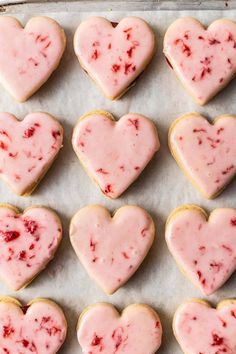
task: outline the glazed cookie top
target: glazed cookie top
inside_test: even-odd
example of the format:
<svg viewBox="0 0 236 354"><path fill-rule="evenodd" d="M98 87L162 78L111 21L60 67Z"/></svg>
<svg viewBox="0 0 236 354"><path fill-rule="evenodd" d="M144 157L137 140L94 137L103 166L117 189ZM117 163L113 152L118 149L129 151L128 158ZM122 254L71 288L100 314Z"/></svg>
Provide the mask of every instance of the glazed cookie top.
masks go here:
<svg viewBox="0 0 236 354"><path fill-rule="evenodd" d="M138 176L146 166L160 146L158 135L154 124L147 118L139 114L135 114L131 113L124 116L116 122L110 113L103 111L93 111L80 118L80 119L75 127L72 140L73 148L88 172L98 184L102 192L107 196L111 198L118 198Z"/></svg>
<svg viewBox="0 0 236 354"><path fill-rule="evenodd" d="M221 353L232 354L236 353L236 302L233 300L227 300L220 303L217 309L213 309L206 303L200 300L194 300L196 301L188 302L179 307L174 317L173 326L175 335L185 354L198 354L202 353L213 354L217 354Z"/></svg>
<svg viewBox="0 0 236 354"><path fill-rule="evenodd" d="M58 65L65 48L65 44L66 40L64 32L57 22L52 19L45 17L32 17L23 29L18 20L12 17L2 17L0 19L0 81L17 101L24 101L29 97L46 81L53 71Z"/></svg>
<svg viewBox="0 0 236 354"><path fill-rule="evenodd" d="M0 305L0 352L6 354L12 354L21 353L28 354L32 353L43 354L56 354L59 349L65 340L67 329L66 321L62 311L54 302L44 299L37 299L25 307L22 308L20 303L18 303L14 298L1 298Z"/></svg>
<svg viewBox="0 0 236 354"><path fill-rule="evenodd" d="M62 234L62 228L60 220L52 210L44 207L32 207L28 209L22 214L15 208L9 205L0 205L0 276L9 286L12 290L18 290L24 286L34 278L40 270L42 270L54 254L61 240Z"/></svg>
<svg viewBox="0 0 236 354"><path fill-rule="evenodd" d="M178 119L172 124L169 133L169 144L172 153L181 167L183 167L186 173L197 186L206 198L210 198L215 197L230 181L236 173L236 145L235 141L236 127L236 116L223 115L215 119L214 124L210 124L204 117L196 113L189 113Z"/></svg>
<svg viewBox="0 0 236 354"><path fill-rule="evenodd" d="M193 18L189 17L185 17L177 20L169 27L165 35L164 42L164 53L180 79L199 104L204 104L208 101L229 82L234 75L236 70L236 26L235 22L225 19L214 21L206 30L200 22Z"/></svg>
<svg viewBox="0 0 236 354"><path fill-rule="evenodd" d="M173 211L167 222L166 231L166 238L169 249L184 272L196 285L200 287L204 294L209 295L222 286L236 268L236 210L227 208L216 209L210 214L209 218L203 209L193 205L183 206Z"/></svg>
<svg viewBox="0 0 236 354"><path fill-rule="evenodd" d="M137 269L152 245L155 233L155 228L151 216L143 209L136 206L125 206L117 210L112 218L108 210L101 206L97 205L92 205L79 210L72 219L70 227L70 238L74 249L83 264L89 273L107 293L112 293L124 284L132 275Z"/></svg>
<svg viewBox="0 0 236 354"><path fill-rule="evenodd" d="M74 41L74 46L75 52L82 66L101 87L107 97L111 99L117 98L122 95L135 79L145 68L151 59L154 51L155 43L155 37L153 31L145 21L136 17L127 17L123 19L118 23L111 22L101 17L91 17L80 24L75 34Z"/></svg>
<svg viewBox="0 0 236 354"><path fill-rule="evenodd" d="M23 195L30 192L36 182L37 183L47 166L51 164L62 145L63 135L63 127L52 116L46 113L38 112L29 114L20 122L15 116L8 113L0 113L0 177L7 182L18 195Z"/></svg>
<svg viewBox="0 0 236 354"><path fill-rule="evenodd" d="M119 314L113 306L103 303L94 305L86 309L82 314L79 320L78 327L78 339L84 353L88 353L99 354L97 353L108 354L114 353L121 354L155 354L161 344L162 330L160 319L155 311L146 305L141 305L137 304L128 306L123 312L121 316Z"/></svg>

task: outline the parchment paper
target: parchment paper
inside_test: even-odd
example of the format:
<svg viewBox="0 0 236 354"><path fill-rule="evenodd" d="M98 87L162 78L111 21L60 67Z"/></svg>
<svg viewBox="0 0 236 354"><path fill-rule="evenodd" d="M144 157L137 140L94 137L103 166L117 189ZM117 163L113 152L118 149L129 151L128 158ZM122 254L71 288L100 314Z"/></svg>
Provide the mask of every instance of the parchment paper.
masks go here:
<svg viewBox="0 0 236 354"><path fill-rule="evenodd" d="M167 132L172 121L178 116L190 111L199 111L211 119L218 115L226 113L236 114L236 84L235 80L221 93L204 107L195 105L166 63L162 53L162 44L163 36L169 24L180 16L192 15L207 25L212 21L221 17L236 18L236 11L178 11L113 12L108 8L106 12L72 12L72 8L64 12L45 12L45 6L35 6L34 10L26 11L14 14L25 24L31 16L46 15L56 19L65 29L68 42L66 51L60 66L56 72L43 87L30 100L22 104L15 103L5 90L0 86L0 110L10 112L22 118L31 111L46 111L58 118L65 128L64 146L57 160L31 197L26 198L15 196L4 183L0 182L0 201L14 204L22 209L35 204L47 205L55 209L62 219L64 227L64 239L53 261L27 288L17 293L9 291L4 284L0 283L0 294L14 296L25 302L37 297L48 297L59 303L64 310L69 324L69 333L65 344L61 350L60 354L73 354L82 352L77 342L75 328L78 317L82 310L90 304L101 301L109 302L117 306L120 310L129 304L137 302L146 303L154 307L161 316L164 333L163 344L158 354L180 354L181 350L174 338L171 327L173 314L178 305L189 298L196 297L204 298L198 289L181 274L167 248L164 237L164 227L166 218L175 207L185 203L195 203L210 211L217 207L236 207L236 185L234 180L217 199L210 201L204 200L185 177L171 156L167 146ZM96 203L101 204L112 210L126 204L137 204L147 209L153 216L157 229L157 237L151 250L143 264L129 282L112 296L106 296L89 277L77 258L70 244L68 233L69 222L74 213L83 206ZM78 118L86 112L99 108L110 111L118 118L129 112L138 112L154 120L159 131L161 142L161 149L136 182L117 200L112 201L103 196L83 170L71 147L71 137L72 129ZM113 21L118 21L128 15L140 16L150 23L157 35L158 50L150 65L134 87L123 98L116 102L107 101L92 81L82 70L73 52L72 39L76 28L81 21L91 15L105 16ZM223 298L236 297L236 274L216 294L207 298L214 305Z"/></svg>

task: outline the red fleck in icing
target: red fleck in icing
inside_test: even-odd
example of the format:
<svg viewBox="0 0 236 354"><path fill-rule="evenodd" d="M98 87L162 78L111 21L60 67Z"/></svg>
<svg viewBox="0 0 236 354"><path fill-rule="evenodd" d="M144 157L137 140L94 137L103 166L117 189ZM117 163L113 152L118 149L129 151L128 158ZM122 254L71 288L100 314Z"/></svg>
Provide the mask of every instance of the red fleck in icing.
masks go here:
<svg viewBox="0 0 236 354"><path fill-rule="evenodd" d="M72 140L73 147L78 157L82 159L83 164L96 181L103 192L111 198L117 198L138 176L150 160L155 152L158 150L160 145L158 135L152 122L145 117L137 114L128 114L119 119L117 123L99 112L95 112L86 116L86 118L79 121L74 130ZM88 135L86 129L89 123L91 131ZM84 146L80 146L82 138Z"/></svg>
<svg viewBox="0 0 236 354"><path fill-rule="evenodd" d="M218 307L218 309L213 309L206 303L192 301L184 304L178 309L175 316L173 325L176 337L183 351L192 354L199 353L206 354L220 354L224 353L233 354L235 349L236 339L234 335L234 321L230 315L231 311L236 308L236 305L234 301L224 304L222 301L222 307ZM191 321L193 316L197 317L196 321Z"/></svg>
<svg viewBox="0 0 236 354"><path fill-rule="evenodd" d="M17 290L21 288L39 273L45 266L53 256L60 242L62 233L61 226L59 221L53 212L46 208L40 207L33 207L27 210L23 215L17 213L12 209L2 206L0 209L0 276L12 289ZM52 244L50 251L48 249L48 244Z"/></svg>
<svg viewBox="0 0 236 354"><path fill-rule="evenodd" d="M115 309L107 304L98 304L91 307L82 317L77 333L79 342L82 348L82 351L89 354L102 353L117 354L121 353L128 354L135 354L139 353L152 354L156 353L161 344L162 330L160 321L155 312L152 312L151 308L141 305L136 307L132 305L127 307L119 318ZM142 339L138 336L142 332Z"/></svg>
<svg viewBox="0 0 236 354"><path fill-rule="evenodd" d="M117 64L113 64L112 67L112 71L116 73L116 72L120 71L121 66Z"/></svg>
<svg viewBox="0 0 236 354"><path fill-rule="evenodd" d="M234 271L236 267L236 229L232 227L231 220L236 219L236 209L218 209L214 210L207 221L205 216L197 209L194 208L182 209L173 218L169 219L166 230L166 238L168 246L172 254L178 263L193 283L200 287L204 294L209 295L214 292L224 284ZM202 228L197 227L201 222ZM230 247L227 246L229 243Z"/></svg>
<svg viewBox="0 0 236 354"><path fill-rule="evenodd" d="M90 248L92 252L95 252L96 248L96 244L98 243L94 242L93 241L91 238L90 243Z"/></svg>
<svg viewBox="0 0 236 354"><path fill-rule="evenodd" d="M91 57L92 59L97 60L100 55L100 54L96 48L93 52L92 56Z"/></svg>
<svg viewBox="0 0 236 354"><path fill-rule="evenodd" d="M231 219L230 222L232 226L236 226L236 217L235 219Z"/></svg>
<svg viewBox="0 0 236 354"><path fill-rule="evenodd" d="M96 17L83 21L77 29L75 36L74 47L76 54L83 67L91 77L95 78L101 88L107 97L111 99L119 97L131 85L144 69L146 65L151 59L155 46L155 40L153 32L146 22L136 17L126 17L117 24L111 26L109 21L101 17ZM99 47L92 45L99 41Z"/></svg>
<svg viewBox="0 0 236 354"><path fill-rule="evenodd" d="M130 124L128 125L133 125L137 131L138 129L139 131L139 120L137 119L130 119L132 118L128 119L128 121Z"/></svg>
<svg viewBox="0 0 236 354"><path fill-rule="evenodd" d="M4 231L0 230L0 236L3 241L7 243L10 242L11 242L17 239L20 235L21 234L17 231Z"/></svg>
<svg viewBox="0 0 236 354"><path fill-rule="evenodd" d="M15 331L13 327L7 326L3 326L3 338L7 338L11 336Z"/></svg>
<svg viewBox="0 0 236 354"><path fill-rule="evenodd" d="M15 116L7 113L0 113L0 131L5 132L1 134L0 149L0 164L2 168L2 179L6 181L18 195L24 195L40 178L50 165L61 148L63 139L62 128L56 120L46 113L32 113L26 116L23 121L18 121Z"/></svg>
<svg viewBox="0 0 236 354"><path fill-rule="evenodd" d="M236 123L235 117L227 115L219 117L212 126L203 116L194 113L184 116L176 121L170 131L169 139L171 150L176 159L199 188L203 195L209 198L216 196L230 181L233 177L236 171L236 147L235 143ZM181 141L179 135L184 138Z"/></svg>
<svg viewBox="0 0 236 354"><path fill-rule="evenodd" d="M24 222L24 226L27 232L28 232L33 235L37 229L38 227L38 225L36 221L35 220L25 219Z"/></svg>
<svg viewBox="0 0 236 354"><path fill-rule="evenodd" d="M106 175L110 173L101 168L100 168L96 170L98 171L96 172L101 173Z"/></svg>
<svg viewBox="0 0 236 354"><path fill-rule="evenodd" d="M61 310L55 305L57 304L50 303L42 299L43 300L37 300L30 305L24 306L28 309L30 306L30 311L24 312L19 311L19 306L8 300L0 302L0 311L1 323L3 330L0 334L0 349L3 349L4 353L10 354L15 353L23 354L27 353L44 354L54 354L58 351L65 339L66 335L66 320ZM44 318L50 318L45 326L40 326Z"/></svg>
<svg viewBox="0 0 236 354"><path fill-rule="evenodd" d="M223 87L222 83L227 84L233 78L236 71L236 57L235 53L236 47L236 26L234 22L229 20L215 21L206 29L195 19L189 17L185 17L177 20L169 27L165 35L164 42L164 53L167 58L185 87L187 87L196 102L202 105L209 101L212 97L220 91Z"/></svg>
<svg viewBox="0 0 236 354"><path fill-rule="evenodd" d="M91 275L106 292L112 293L126 282L136 270L143 260L152 244L154 235L154 225L149 215L142 208L131 206L127 206L120 208L112 218L107 210L100 206L90 206L82 209L73 217L70 229L70 237L72 245L84 266ZM145 230L145 237L140 237L141 230Z"/></svg>

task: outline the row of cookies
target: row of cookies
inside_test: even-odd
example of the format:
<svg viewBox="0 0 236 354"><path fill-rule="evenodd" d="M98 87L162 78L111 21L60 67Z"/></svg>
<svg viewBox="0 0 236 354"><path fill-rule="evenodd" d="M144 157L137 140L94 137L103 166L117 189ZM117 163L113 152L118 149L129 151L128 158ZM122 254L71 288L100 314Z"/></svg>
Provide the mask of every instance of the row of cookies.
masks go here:
<svg viewBox="0 0 236 354"><path fill-rule="evenodd" d="M72 246L85 269L89 274L107 294L112 294L130 279L139 267L148 253L153 243L155 236L155 227L151 216L141 207L131 205L122 207L112 216L107 209L99 205L90 205L79 210L71 220L69 233ZM207 212L195 205L185 205L174 210L167 220L166 229L166 240L170 251L185 274L202 290L205 295L210 295L223 285L235 270L236 266L236 209L224 208L215 209L208 218ZM0 258L1 262L0 275L10 288L16 291L28 285L47 264L53 257L60 243L62 236L62 226L59 218L55 212L48 208L40 206L34 206L25 210L23 214L16 208L7 204L0 204Z"/></svg>
<svg viewBox="0 0 236 354"><path fill-rule="evenodd" d="M140 174L160 147L159 137L155 126L149 119L139 114L127 114L116 122L111 114L105 111L93 111L82 116L74 128L72 139L72 144L75 152L87 172L98 185L103 194L111 198L118 198ZM236 149L235 145L236 117L232 115L223 115L217 118L214 124L210 124L204 117L196 113L189 113L175 120L169 130L169 144L172 154L178 163L206 198L214 198L222 191L234 176L236 171ZM47 113L38 112L29 114L20 122L16 117L8 113L0 113L0 177L7 182L18 195L30 195L53 162L62 146L63 140L63 129L59 122Z"/></svg>
<svg viewBox="0 0 236 354"><path fill-rule="evenodd" d="M74 50L82 67L95 81L109 99L116 99L120 97L132 86L151 60L155 51L155 34L149 25L142 19L135 17L129 17L122 19L119 23L110 21L101 17L91 17L80 24L74 35ZM169 64L197 102L202 105L208 101L229 83L236 71L236 23L230 20L223 19L213 22L207 30L196 19L188 17L176 20L167 30L164 40L164 53ZM5 49L0 52L0 80L3 85L17 101L22 102L26 100L43 85L58 66L66 46L66 37L64 31L55 20L45 17L35 17L30 20L23 29L19 21L12 17L0 17L0 47Z"/></svg>
<svg viewBox="0 0 236 354"><path fill-rule="evenodd" d="M107 303L97 303L86 308L80 315L76 330L78 340L84 353L95 354L101 353L106 354L116 353L133 354L155 354L161 345L162 337L162 327L160 318L156 311L148 305L142 304L132 304L125 308L121 316L113 306ZM57 304L50 300L41 298L35 299L23 307L19 301L11 297L0 297L0 348L2 354L21 353L56 354L66 339L67 329L67 322L63 312ZM185 303L178 308L173 319L173 331L184 353L192 354L201 353L235 353L236 347L236 300L228 299L219 303L217 309L211 308L209 304L202 300L196 299Z"/></svg>

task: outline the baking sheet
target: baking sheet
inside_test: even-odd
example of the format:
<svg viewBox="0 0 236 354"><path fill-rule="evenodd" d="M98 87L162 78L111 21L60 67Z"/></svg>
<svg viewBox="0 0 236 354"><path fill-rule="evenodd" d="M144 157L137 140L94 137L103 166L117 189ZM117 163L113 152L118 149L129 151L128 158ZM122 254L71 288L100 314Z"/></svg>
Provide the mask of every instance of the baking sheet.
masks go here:
<svg viewBox="0 0 236 354"><path fill-rule="evenodd" d="M172 121L178 116L190 111L199 111L211 119L217 115L228 113L236 114L236 84L235 80L221 93L203 108L195 104L166 64L162 51L163 36L169 24L180 16L194 16L207 25L214 20L223 17L236 19L236 10L214 11L173 11L169 10L155 11L126 11L112 11L112 7L108 6L105 12L91 12L87 5L76 10L76 6L58 5L58 12L54 12L57 5L47 6L38 4L34 6L10 8L5 12L14 15L24 23L33 15L47 15L57 20L65 29L68 41L66 51L60 66L52 77L33 97L23 104L15 103L5 90L0 87L0 110L10 112L22 118L31 111L42 111L49 112L60 120L65 129L64 146L54 164L31 197L17 197L0 181L0 201L14 204L22 209L35 204L47 205L55 209L62 219L64 227L64 235L62 243L53 261L27 288L17 293L9 291L4 284L0 283L0 294L15 296L24 302L36 297L48 297L58 302L64 310L69 324L69 333L65 344L59 354L81 354L82 352L77 342L75 328L78 317L84 307L95 302L106 301L115 305L120 309L131 303L140 302L153 306L161 316L164 332L163 344L158 354L180 354L181 351L173 336L171 327L173 314L179 304L192 297L204 298L200 292L180 273L172 257L169 253L164 238L164 227L166 218L175 207L185 203L196 203L209 211L217 207L236 207L236 182L231 183L219 197L212 201L204 200L187 180L171 156L167 146L167 132ZM157 229L157 237L151 250L141 267L126 285L111 296L106 296L89 277L79 262L69 242L68 231L69 222L74 213L83 206L96 203L101 204L112 210L126 204L137 204L147 209L154 218ZM136 182L117 200L109 200L104 197L91 181L82 168L71 147L71 137L72 129L78 117L94 108L108 110L118 118L129 112L138 112L151 118L157 125L161 142L161 149ZM104 16L114 22L130 14L146 19L155 30L158 44L158 50L150 65L134 87L123 98L116 102L105 99L96 86L82 70L73 52L72 39L76 28L81 21L92 15ZM214 304L223 298L236 297L236 273L216 294L207 298Z"/></svg>

